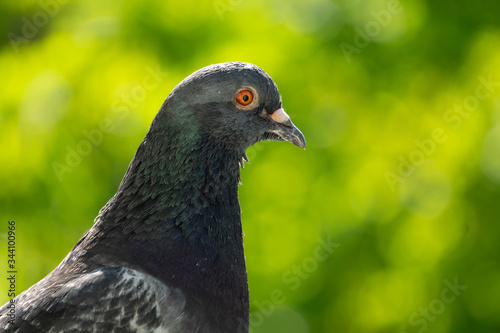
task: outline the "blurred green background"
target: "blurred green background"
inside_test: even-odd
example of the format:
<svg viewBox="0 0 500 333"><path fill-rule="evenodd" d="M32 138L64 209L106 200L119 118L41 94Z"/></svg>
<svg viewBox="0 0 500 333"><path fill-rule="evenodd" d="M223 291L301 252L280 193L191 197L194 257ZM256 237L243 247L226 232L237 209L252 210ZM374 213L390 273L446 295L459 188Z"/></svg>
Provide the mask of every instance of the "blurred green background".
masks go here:
<svg viewBox="0 0 500 333"><path fill-rule="evenodd" d="M243 170L240 190L251 301L251 332L324 332L367 333L378 332L500 332L500 1L367 0L265 1L220 0L212 1L91 1L23 0L0 2L0 70L3 81L0 91L0 179L2 271L7 272L7 220L17 221L17 292L24 290L51 271L92 224L94 217L116 190L135 151L167 94L186 76L205 65L228 61L246 61L262 66L278 84L286 111L308 139L306 152L288 143L264 142L248 149L251 164ZM0 302L7 302L7 278L0 278Z"/></svg>

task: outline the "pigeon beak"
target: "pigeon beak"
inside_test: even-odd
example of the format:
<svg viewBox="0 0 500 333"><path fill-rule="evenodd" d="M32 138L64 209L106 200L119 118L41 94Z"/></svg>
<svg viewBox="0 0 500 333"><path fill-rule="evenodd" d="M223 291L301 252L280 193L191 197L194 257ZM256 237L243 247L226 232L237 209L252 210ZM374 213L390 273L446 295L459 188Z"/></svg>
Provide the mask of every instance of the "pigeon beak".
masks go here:
<svg viewBox="0 0 500 333"><path fill-rule="evenodd" d="M278 128L268 131L277 135L282 139L290 142L295 145L304 149L306 148L306 144L305 139L303 135L299 129L292 123L290 117L286 113L283 108L279 108L269 115L270 119L276 123L277 127Z"/></svg>

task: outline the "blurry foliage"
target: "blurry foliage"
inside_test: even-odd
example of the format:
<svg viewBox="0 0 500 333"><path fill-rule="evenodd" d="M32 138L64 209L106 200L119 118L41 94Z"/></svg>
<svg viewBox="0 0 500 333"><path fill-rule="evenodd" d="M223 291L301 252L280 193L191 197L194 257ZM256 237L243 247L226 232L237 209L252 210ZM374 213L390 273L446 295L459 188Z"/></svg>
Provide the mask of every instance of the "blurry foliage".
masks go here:
<svg viewBox="0 0 500 333"><path fill-rule="evenodd" d="M256 1L93 1L26 0L0 3L0 68L4 84L0 90L1 130L0 179L2 268L6 263L6 231L9 218L17 221L18 293L33 284L55 267L89 226L99 210L114 193L132 157L164 99L178 82L195 70L209 64L227 61L249 61L263 67L279 85L285 108L309 142L305 152L287 143L263 142L247 151L252 163L242 172L243 184L240 189L252 311L252 332L433 332L497 332L500 328L500 204L500 84L479 88L485 99L478 99L477 88L482 79L500 83L500 2L374 0ZM318 260L317 247L328 240L339 245L325 260ZM468 287L447 304L442 295L452 296L446 283ZM436 128L447 138L440 142L432 141ZM55 161L69 168L58 174L54 168ZM0 290L7 290L7 279L1 278ZM349 45L352 53L346 56L343 46ZM6 291L1 293L2 303L8 300ZM400 6L397 15L388 11ZM71 151L81 151L79 160Z"/></svg>

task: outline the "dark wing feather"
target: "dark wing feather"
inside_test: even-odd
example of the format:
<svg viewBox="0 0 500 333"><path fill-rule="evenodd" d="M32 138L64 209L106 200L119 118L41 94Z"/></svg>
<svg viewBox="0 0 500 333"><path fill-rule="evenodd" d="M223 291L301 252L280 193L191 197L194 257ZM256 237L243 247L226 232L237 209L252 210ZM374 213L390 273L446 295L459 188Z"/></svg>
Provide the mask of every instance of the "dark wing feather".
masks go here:
<svg viewBox="0 0 500 333"><path fill-rule="evenodd" d="M147 274L124 267L106 267L81 275L61 284L43 280L19 296L16 300L16 318L13 324L8 322L6 305L0 309L0 327L7 332L47 332L51 333L62 332L68 333L99 332L197 332L196 321L189 317L184 310L186 301L184 295L179 289L168 287L158 280Z"/></svg>

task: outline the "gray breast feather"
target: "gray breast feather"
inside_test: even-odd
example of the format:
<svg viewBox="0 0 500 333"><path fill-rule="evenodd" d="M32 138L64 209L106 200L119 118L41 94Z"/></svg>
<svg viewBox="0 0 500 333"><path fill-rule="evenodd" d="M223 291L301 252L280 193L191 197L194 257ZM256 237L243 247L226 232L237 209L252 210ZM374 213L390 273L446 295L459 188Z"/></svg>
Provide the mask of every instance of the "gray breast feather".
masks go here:
<svg viewBox="0 0 500 333"><path fill-rule="evenodd" d="M68 332L82 333L87 332L194 332L198 331L192 324L197 321L189 318L185 311L186 300L182 292L178 289L167 286L152 276L132 269L121 267L106 267L81 275L61 284L42 280L17 298L16 319L14 325L8 323L8 319L5 315L7 310L5 306L0 309L0 331L2 327L7 332L47 332L51 333Z"/></svg>

